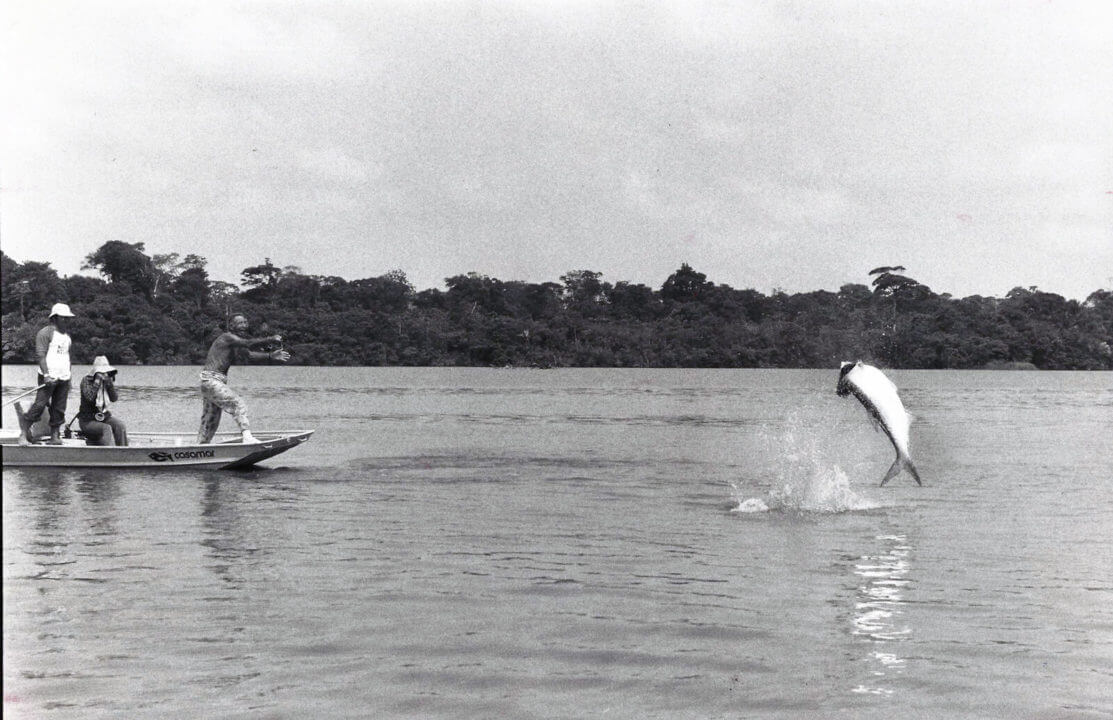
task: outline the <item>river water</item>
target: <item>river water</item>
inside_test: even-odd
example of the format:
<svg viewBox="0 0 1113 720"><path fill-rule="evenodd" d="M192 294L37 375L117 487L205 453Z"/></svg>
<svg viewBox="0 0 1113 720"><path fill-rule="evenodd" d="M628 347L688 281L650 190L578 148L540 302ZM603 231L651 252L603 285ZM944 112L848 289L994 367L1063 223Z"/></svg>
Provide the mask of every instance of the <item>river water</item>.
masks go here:
<svg viewBox="0 0 1113 720"><path fill-rule="evenodd" d="M312 441L249 472L3 470L4 718L489 718L1110 717L1113 698L1113 373L907 371L890 373L913 415L912 453L926 486L903 474L879 488L893 451L854 399L835 396L836 371L658 370L546 370L234 367L231 380L249 402L255 429L317 429ZM195 368L122 368L117 412L133 430L194 430L199 413ZM33 385L32 368L3 368L5 398Z"/></svg>

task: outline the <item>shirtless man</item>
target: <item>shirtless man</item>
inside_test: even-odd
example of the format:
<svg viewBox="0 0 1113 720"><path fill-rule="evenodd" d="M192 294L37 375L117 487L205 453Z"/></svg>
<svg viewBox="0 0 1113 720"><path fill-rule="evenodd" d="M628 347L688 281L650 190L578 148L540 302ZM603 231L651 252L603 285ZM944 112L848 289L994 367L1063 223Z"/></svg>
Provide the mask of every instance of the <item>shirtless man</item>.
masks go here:
<svg viewBox="0 0 1113 720"><path fill-rule="evenodd" d="M275 335L250 340L240 336L247 331L249 324L245 316L237 315L230 320L228 332L224 332L214 341L209 350L204 367L200 374L203 409L201 424L198 435L198 444L210 443L220 423L222 412L227 412L235 418L242 434L242 443L257 442L250 432L249 422L243 400L227 386L227 373L234 360L286 362L290 357L289 353L281 349L268 352L255 351L251 348L281 341L281 336Z"/></svg>

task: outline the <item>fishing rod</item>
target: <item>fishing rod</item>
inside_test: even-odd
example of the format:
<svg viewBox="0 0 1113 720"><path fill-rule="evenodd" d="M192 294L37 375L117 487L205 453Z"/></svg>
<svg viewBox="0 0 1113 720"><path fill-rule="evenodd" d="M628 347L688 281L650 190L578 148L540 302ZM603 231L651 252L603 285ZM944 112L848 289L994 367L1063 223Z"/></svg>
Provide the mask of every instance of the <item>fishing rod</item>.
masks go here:
<svg viewBox="0 0 1113 720"><path fill-rule="evenodd" d="M46 382L37 387L27 391L7 401L5 401L1 407L6 407L12 404L26 396L36 392L40 389L46 386Z"/></svg>

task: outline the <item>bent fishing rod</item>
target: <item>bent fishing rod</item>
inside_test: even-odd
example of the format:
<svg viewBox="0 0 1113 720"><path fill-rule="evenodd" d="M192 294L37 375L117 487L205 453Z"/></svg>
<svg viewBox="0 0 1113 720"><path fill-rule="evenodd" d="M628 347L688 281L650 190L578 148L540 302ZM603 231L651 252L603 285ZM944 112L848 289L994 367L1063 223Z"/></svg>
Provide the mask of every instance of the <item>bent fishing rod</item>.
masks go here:
<svg viewBox="0 0 1113 720"><path fill-rule="evenodd" d="M6 407L12 404L26 396L36 392L40 389L46 386L46 382L37 387L27 391L9 400L4 402L0 407Z"/></svg>

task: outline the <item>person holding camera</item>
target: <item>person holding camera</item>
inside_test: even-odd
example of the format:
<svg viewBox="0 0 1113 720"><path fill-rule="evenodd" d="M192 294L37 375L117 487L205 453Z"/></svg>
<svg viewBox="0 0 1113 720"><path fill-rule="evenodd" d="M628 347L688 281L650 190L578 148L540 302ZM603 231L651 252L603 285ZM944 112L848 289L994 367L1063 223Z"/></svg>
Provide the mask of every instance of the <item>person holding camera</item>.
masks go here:
<svg viewBox="0 0 1113 720"><path fill-rule="evenodd" d="M79 426L86 439L88 444L105 446L114 444L118 446L128 446L127 432L125 424L108 410L108 401L117 402L118 395L115 385L116 369L110 365L106 356L96 356L91 372L81 380L81 403L78 415Z"/></svg>

